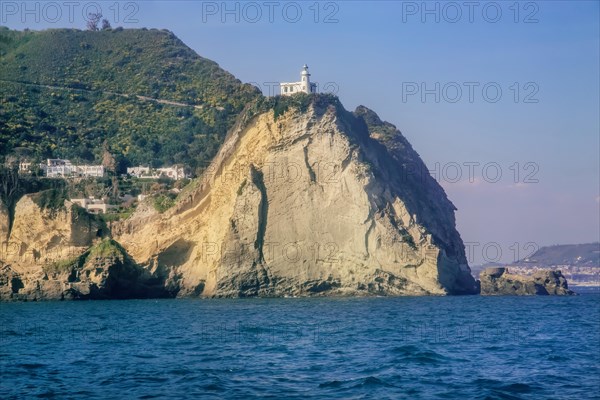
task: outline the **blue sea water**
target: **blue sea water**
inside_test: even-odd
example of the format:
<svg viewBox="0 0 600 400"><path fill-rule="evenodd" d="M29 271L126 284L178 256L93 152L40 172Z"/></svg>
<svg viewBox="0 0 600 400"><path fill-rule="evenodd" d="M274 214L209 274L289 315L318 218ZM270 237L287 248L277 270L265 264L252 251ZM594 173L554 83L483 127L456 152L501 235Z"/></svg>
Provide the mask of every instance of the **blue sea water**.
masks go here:
<svg viewBox="0 0 600 400"><path fill-rule="evenodd" d="M596 293L572 297L447 297L173 300L16 303L0 304L0 398L142 399L159 398L345 398L536 399L600 399L600 296Z"/></svg>

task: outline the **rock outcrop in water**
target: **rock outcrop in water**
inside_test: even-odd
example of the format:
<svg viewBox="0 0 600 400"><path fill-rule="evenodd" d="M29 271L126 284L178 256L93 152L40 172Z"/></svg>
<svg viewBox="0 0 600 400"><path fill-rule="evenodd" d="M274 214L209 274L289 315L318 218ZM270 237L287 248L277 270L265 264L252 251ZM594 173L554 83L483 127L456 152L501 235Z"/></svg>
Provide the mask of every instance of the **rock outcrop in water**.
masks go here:
<svg viewBox="0 0 600 400"><path fill-rule="evenodd" d="M353 114L345 111L336 99L328 96L296 97L305 104L282 110L279 105L254 115L244 115L229 135L201 183L184 195L176 207L160 215L135 215L115 230L115 236L137 262L150 268L170 271L169 285L178 289L178 296L233 297L259 296L358 295L424 295L473 294L479 291L468 267L462 241L455 228L454 207L438 184L428 173L419 156L395 127L381 121L371 110L361 107Z"/></svg>
<svg viewBox="0 0 600 400"><path fill-rule="evenodd" d="M537 271L529 276L510 274L507 268L486 268L480 275L481 295L572 295L576 293L568 289L568 285L566 280L560 271L547 270Z"/></svg>

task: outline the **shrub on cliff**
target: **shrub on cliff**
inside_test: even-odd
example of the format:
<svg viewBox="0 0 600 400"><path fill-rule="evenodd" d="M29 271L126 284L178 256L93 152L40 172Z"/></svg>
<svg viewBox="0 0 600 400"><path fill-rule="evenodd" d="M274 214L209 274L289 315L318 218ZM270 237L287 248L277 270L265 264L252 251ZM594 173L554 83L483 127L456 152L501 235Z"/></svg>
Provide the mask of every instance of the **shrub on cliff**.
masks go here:
<svg viewBox="0 0 600 400"><path fill-rule="evenodd" d="M52 213L65 209L65 205L64 204L68 197L66 189L62 188L58 188L56 189L51 189L42 191L31 195L32 200L38 205L41 209L50 211Z"/></svg>

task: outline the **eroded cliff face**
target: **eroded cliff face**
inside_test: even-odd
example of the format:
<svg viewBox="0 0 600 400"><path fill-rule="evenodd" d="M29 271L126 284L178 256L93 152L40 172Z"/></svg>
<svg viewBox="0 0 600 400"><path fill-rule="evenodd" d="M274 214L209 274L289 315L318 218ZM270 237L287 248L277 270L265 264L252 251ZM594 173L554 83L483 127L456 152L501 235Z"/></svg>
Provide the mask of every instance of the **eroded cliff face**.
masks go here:
<svg viewBox="0 0 600 400"><path fill-rule="evenodd" d="M14 223L9 234L7 224L0 224L2 239L0 257L0 301L23 300L98 299L144 297L164 297L170 295L164 289L163 280L134 263L117 243L103 237L108 234L106 227L101 221L78 207L67 202L64 207L53 210L45 209L37 204L35 200L38 194L24 196L16 205Z"/></svg>
<svg viewBox="0 0 600 400"><path fill-rule="evenodd" d="M3 260L18 269L22 268L29 269L33 266L51 261L64 259L80 253L92 245L94 240L108 234L106 227L96 219L81 209L67 202L64 207L54 210L41 208L34 200L37 195L24 195L16 205L13 224L10 233L3 229L0 235L3 239Z"/></svg>
<svg viewBox="0 0 600 400"><path fill-rule="evenodd" d="M65 276L55 280L45 274L44 267L66 259L70 259L86 250L97 236L102 234L102 227L87 214L78 212L69 205L56 211L42 208L34 201L35 195L25 195L20 199L15 208L12 230L8 231L9 224L0 224L0 261L0 296L0 300L21 299L27 300L60 298L64 289Z"/></svg>
<svg viewBox="0 0 600 400"><path fill-rule="evenodd" d="M414 174L414 167L423 165L419 156L393 126L383 123L369 110L360 107L354 114L346 112L338 103L315 97L306 111L292 109L277 117L272 110L240 122L229 135L216 158L197 187L184 195L176 207L160 215L137 214L116 229L116 238L137 261L151 272L162 271L168 285L181 296L215 297L309 295L436 295L478 293L478 288L467 265L463 244L455 227L454 208L439 185L428 175Z"/></svg>

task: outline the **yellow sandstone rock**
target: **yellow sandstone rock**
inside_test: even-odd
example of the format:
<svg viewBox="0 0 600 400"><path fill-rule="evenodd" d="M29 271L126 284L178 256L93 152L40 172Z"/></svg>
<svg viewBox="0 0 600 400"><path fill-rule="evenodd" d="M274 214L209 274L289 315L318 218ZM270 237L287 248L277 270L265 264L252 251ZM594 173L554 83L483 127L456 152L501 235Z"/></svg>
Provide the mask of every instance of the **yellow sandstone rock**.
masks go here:
<svg viewBox="0 0 600 400"><path fill-rule="evenodd" d="M454 225L454 209L437 183L429 176L402 177L402 161L423 163L409 145L394 149L383 144L373 129L390 127L369 114L373 126L369 127L360 113L353 115L333 104L319 104L314 100L306 112L292 109L276 119L274 111L258 115L245 124L239 124L229 135L216 158L195 190L184 196L178 205L161 215L141 211L117 229L116 238L139 263L153 270L168 269L180 296L296 296L320 294L347 295L375 294L390 295L440 295L478 292L467 265L463 245Z"/></svg>

